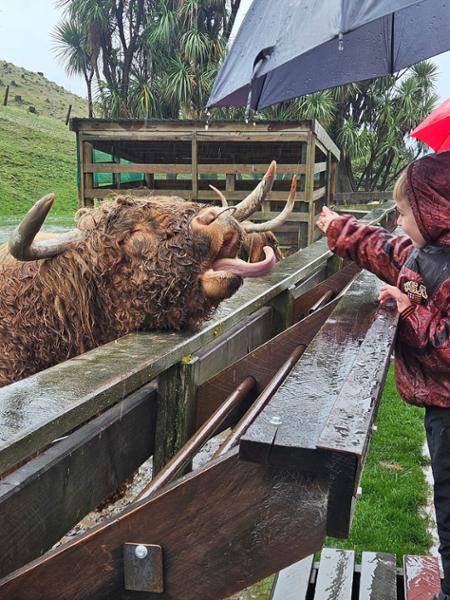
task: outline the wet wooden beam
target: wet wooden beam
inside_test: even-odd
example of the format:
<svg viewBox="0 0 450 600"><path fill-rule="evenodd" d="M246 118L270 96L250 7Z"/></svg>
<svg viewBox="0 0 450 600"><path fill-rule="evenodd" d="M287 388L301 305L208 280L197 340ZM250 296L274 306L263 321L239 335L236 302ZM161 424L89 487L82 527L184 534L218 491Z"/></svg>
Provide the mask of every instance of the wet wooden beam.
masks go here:
<svg viewBox="0 0 450 600"><path fill-rule="evenodd" d="M246 281L243 287L230 299L222 303L213 319L205 324L198 332L166 333L151 332L131 334L18 382L0 389L0 474L17 463L112 405L150 381L175 364L184 356L194 353L202 347L211 342L294 284L306 278L326 263L331 254L323 240L299 253L295 254L278 263L270 276Z"/></svg>
<svg viewBox="0 0 450 600"><path fill-rule="evenodd" d="M359 595L358 600L397 600L397 575L395 555L378 552L363 552L362 556L360 576Z"/></svg>
<svg viewBox="0 0 450 600"><path fill-rule="evenodd" d="M428 599L439 592L441 583L438 559L436 556L420 556L406 555L403 560L404 576L404 594L405 600L417 600Z"/></svg>
<svg viewBox="0 0 450 600"><path fill-rule="evenodd" d="M267 385L274 371L280 367L294 349L298 346L302 346L304 350L324 323L338 302L333 302L318 312L316 316L308 316L308 310L324 292L332 290L337 294L341 292L345 286L349 285L360 269L353 263L349 263L342 271L335 273L328 278L324 280L326 269L321 269L303 282L289 291L292 297L292 310L294 325L252 351L246 356L207 381L206 376L198 387L197 398L197 427L201 425L212 413L232 390L233 383L237 381L248 373L255 377L261 391ZM298 324L299 319L305 320Z"/></svg>
<svg viewBox="0 0 450 600"><path fill-rule="evenodd" d="M134 505L122 515L44 556L0 581L0 598L11 600L88 600L114 598L118 600L132 600L137 594L123 591L123 543L159 544L163 548L164 592L156 596L162 600L197 600L201 598L224 598L318 550L324 542L328 486L319 478L307 477L292 469L285 470L239 461L237 452L232 451L199 471L186 476L153 496Z"/></svg>
<svg viewBox="0 0 450 600"><path fill-rule="evenodd" d="M0 576L4 576L50 549L67 531L119 487L154 451L155 410L156 406L155 386L150 384L124 400L64 439L58 442L7 476L0 480Z"/></svg>
<svg viewBox="0 0 450 600"><path fill-rule="evenodd" d="M240 441L240 454L242 459L283 466L294 465L310 470L312 460L319 472L328 471L330 475L331 497L328 523L330 535L345 535L350 525L352 511L351 502L365 455L373 418L375 414L388 364L398 316L394 306L378 306L379 279L364 271L352 284L345 296L332 313L332 318L325 324L306 350L289 377ZM349 399L352 406L350 417L346 403ZM345 413L345 426L343 430L341 410Z"/></svg>

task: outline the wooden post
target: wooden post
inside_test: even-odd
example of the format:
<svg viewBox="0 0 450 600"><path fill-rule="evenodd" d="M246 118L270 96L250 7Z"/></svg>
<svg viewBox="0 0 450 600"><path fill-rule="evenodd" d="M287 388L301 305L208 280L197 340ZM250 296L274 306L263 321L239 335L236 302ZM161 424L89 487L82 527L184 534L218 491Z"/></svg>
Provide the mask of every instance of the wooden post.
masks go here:
<svg viewBox="0 0 450 600"><path fill-rule="evenodd" d="M65 121L66 126L68 125L70 117L72 106L72 104L70 104L68 108L68 109Z"/></svg>
<svg viewBox="0 0 450 600"><path fill-rule="evenodd" d="M7 85L5 92L3 105L6 106L7 106L9 91L9 85Z"/></svg>
<svg viewBox="0 0 450 600"><path fill-rule="evenodd" d="M117 190L121 189L121 180L120 173L114 173L113 176L114 185ZM120 156L119 156L114 152L112 156L112 161L117 164L120 164Z"/></svg>
<svg viewBox="0 0 450 600"><path fill-rule="evenodd" d="M306 201L308 204L308 229L307 242L309 246L314 240L315 216L314 187L315 150L315 138L313 133L309 131L308 135L305 180L305 193Z"/></svg>
<svg viewBox="0 0 450 600"><path fill-rule="evenodd" d="M198 156L197 137L196 132L193 132L192 137L192 153L191 151L192 157L192 195L191 200L196 201L198 200Z"/></svg>
<svg viewBox="0 0 450 600"><path fill-rule="evenodd" d="M161 374L158 379L158 399L155 441L155 451L153 459L153 474L157 474L181 448L191 436L195 430L196 397L198 370L198 358L189 356L185 358Z"/></svg>
<svg viewBox="0 0 450 600"><path fill-rule="evenodd" d="M94 202L92 198L86 198L86 189L93 189L93 173L87 173L85 169L87 163L92 163L93 159L93 147L91 143L87 142L80 136L80 162L79 160L80 168L80 206L84 207L87 206L93 206Z"/></svg>

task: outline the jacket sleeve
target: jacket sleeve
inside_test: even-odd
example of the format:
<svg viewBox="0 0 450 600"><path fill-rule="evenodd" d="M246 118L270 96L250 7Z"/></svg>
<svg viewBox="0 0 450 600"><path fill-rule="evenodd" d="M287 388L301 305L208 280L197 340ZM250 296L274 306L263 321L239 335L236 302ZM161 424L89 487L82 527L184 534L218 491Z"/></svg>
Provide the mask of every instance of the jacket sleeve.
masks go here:
<svg viewBox="0 0 450 600"><path fill-rule="evenodd" d="M405 343L419 354L426 354L438 350L448 365L448 370L450 374L450 278L444 282L434 298L429 300L426 305L412 304L400 314L401 326L401 341Z"/></svg>
<svg viewBox="0 0 450 600"><path fill-rule="evenodd" d="M394 236L382 228L359 223L354 217L344 215L330 222L327 231L327 237L329 248L339 256L354 261L361 267L370 271L386 282L395 285L401 268L413 248L411 240L406 236Z"/></svg>

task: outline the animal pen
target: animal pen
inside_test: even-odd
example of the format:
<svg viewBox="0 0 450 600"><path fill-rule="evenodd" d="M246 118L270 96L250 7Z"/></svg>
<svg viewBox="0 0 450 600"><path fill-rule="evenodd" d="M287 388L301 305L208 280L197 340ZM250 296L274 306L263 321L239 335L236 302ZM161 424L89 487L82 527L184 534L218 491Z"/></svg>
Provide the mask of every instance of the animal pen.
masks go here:
<svg viewBox="0 0 450 600"><path fill-rule="evenodd" d="M188 200L217 204L218 198L209 186L213 185L223 192L230 204L240 201L250 191L265 172L272 160L276 160L278 175L269 198L262 204L261 211L252 216L252 221L268 220L281 211L288 196L292 176L298 174L296 205L287 222L275 230L281 246L290 251L303 247L318 239L320 233L314 223L324 204L333 200L336 166L340 155L339 150L326 132L317 121L248 123L224 121L208 124L190 121L158 121L71 119L70 126L77 136L79 175L80 206L88 206L117 190L138 195L176 195Z"/></svg>

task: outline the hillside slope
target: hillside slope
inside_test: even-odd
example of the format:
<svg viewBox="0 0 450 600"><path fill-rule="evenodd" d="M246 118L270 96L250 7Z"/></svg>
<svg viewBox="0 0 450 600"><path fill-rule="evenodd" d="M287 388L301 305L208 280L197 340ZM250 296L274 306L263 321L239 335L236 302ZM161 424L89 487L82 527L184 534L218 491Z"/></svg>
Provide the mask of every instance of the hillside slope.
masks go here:
<svg viewBox="0 0 450 600"><path fill-rule="evenodd" d="M40 76L0 60L0 79L3 84L0 90L0 217L21 215L41 196L50 192L56 192L56 202L50 214L73 214L78 202L76 150L76 137L64 123L69 102L73 106L71 116L86 116L86 104L84 100ZM10 87L9 101L7 107L3 106L5 85L11 85L11 81L16 81L17 86ZM16 93L22 95L23 103L18 103L13 100ZM29 105L35 106L38 114L30 113L28 109Z"/></svg>
<svg viewBox="0 0 450 600"><path fill-rule="evenodd" d="M16 106L28 111L30 106L34 106L39 114L53 117L60 120L65 121L69 105L72 105L71 117L87 117L87 100L80 97L68 91L63 87L47 79L44 74L30 71L0 59L0 101L3 106L6 88L9 84L8 107Z"/></svg>

